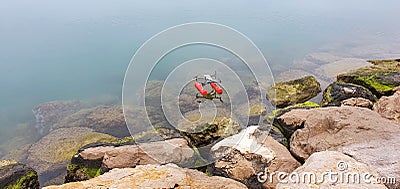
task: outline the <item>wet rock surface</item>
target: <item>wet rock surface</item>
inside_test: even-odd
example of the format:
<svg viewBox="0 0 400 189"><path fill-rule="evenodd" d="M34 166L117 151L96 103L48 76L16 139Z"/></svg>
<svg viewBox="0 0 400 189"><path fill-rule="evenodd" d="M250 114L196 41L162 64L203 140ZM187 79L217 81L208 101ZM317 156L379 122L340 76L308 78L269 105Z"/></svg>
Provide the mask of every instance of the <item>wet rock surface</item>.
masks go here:
<svg viewBox="0 0 400 189"><path fill-rule="evenodd" d="M208 176L205 174L196 170L181 168L173 164L168 164L166 165L140 165L135 168L114 169L107 173L98 177L86 181L69 183L63 185L46 187L46 189L66 188L139 188L193 188L206 189L213 188L217 189L224 188L226 189L231 188L248 188L244 185L231 179L215 176Z"/></svg>
<svg viewBox="0 0 400 189"><path fill-rule="evenodd" d="M123 137L130 136L130 134L124 118L122 106L98 106L98 107L87 109L83 109L73 114L68 116L56 123L53 127L56 128L63 128L82 127L86 127L91 128L98 132L109 134L118 137ZM137 116L139 117L143 117L138 111Z"/></svg>
<svg viewBox="0 0 400 189"><path fill-rule="evenodd" d="M217 160L212 168L214 174L223 176L237 180L245 184L250 188L274 188L277 182L267 183L260 183L257 178L258 173L263 172L268 169L270 171L283 171L290 172L301 165L290 154L286 147L276 141L271 137L269 135L268 131L259 130L259 126L251 126L238 134L227 138L219 142L212 147L211 152L212 156Z"/></svg>
<svg viewBox="0 0 400 189"><path fill-rule="evenodd" d="M54 102L49 102L41 104L37 106L32 109L33 113L36 118L36 126L40 134L46 134L53 129L53 125L69 115L70 115L78 111L82 108L82 104L78 101L52 101Z"/></svg>
<svg viewBox="0 0 400 189"><path fill-rule="evenodd" d="M375 65L362 68L343 74L338 75L337 78L338 81L360 85L365 87L375 94L378 98L385 95L390 95L394 93L393 89L400 84L400 59L393 60L374 60L368 61Z"/></svg>
<svg viewBox="0 0 400 189"><path fill-rule="evenodd" d="M58 129L53 131L31 146L28 151L27 161L38 173L41 183L44 183L44 181L48 181L56 178L65 176L66 171L66 167L69 161L76 152L82 147L88 144L102 142L108 142L113 141L116 139L109 135L101 133L94 132L92 129L79 127L73 128L64 128ZM59 182L61 180L58 178Z"/></svg>
<svg viewBox="0 0 400 189"><path fill-rule="evenodd" d="M24 164L11 160L0 160L0 188L25 188L38 189L39 187L39 183L37 173L31 168Z"/></svg>
<svg viewBox="0 0 400 189"><path fill-rule="evenodd" d="M373 181L373 178L379 178L379 174L374 170L363 163L361 163L350 157L342 153L334 151L321 151L323 152L318 152L311 155L302 166L293 171L299 177L292 177L295 179L286 179L287 183L281 183L277 185L276 189L295 188L309 189L314 188L349 188L353 189L366 188L379 188L386 189L385 185L369 183L365 178L364 174L370 174L371 176L368 180ZM332 180L325 174L329 172L346 175L339 179L339 176ZM309 176L303 176L305 175L311 175ZM337 182L335 182L336 178L337 178Z"/></svg>
<svg viewBox="0 0 400 189"><path fill-rule="evenodd" d="M358 98L358 97L366 99L374 103L377 99L374 94L372 94L369 90L364 87L358 85L346 83L345 83L336 82L331 84L324 90L323 94L323 98L321 104L323 106L340 106L342 103L342 101L352 98Z"/></svg>
<svg viewBox="0 0 400 189"><path fill-rule="evenodd" d="M70 182L86 180L93 178L109 170L116 168L125 168L134 167L138 165L175 163L176 164L182 165L189 162L195 154L193 150L188 145L187 141L181 138L177 138L164 141L160 141L140 144L127 143L123 144L119 143L115 144L95 144L80 149L78 154L74 155L68 167L66 179L65 177L66 182Z"/></svg>
<svg viewBox="0 0 400 189"><path fill-rule="evenodd" d="M267 99L271 101L272 104L276 105L276 107L281 108L291 105L304 102L314 97L321 92L320 84L318 82L313 76L307 76L302 78L290 81L274 83L276 84L268 90L267 95Z"/></svg>

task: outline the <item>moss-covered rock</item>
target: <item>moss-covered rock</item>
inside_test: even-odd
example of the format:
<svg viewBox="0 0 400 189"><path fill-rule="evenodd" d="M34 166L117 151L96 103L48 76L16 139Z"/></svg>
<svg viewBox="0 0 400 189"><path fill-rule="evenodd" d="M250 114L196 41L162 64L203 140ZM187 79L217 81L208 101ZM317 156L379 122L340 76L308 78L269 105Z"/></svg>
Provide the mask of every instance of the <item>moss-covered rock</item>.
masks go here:
<svg viewBox="0 0 400 189"><path fill-rule="evenodd" d="M323 93L323 97L321 102L321 106L340 106L342 101L352 98L362 98L370 100L371 102L375 102L377 99L375 95L366 88L365 87L350 83L336 82L331 84L325 89Z"/></svg>
<svg viewBox="0 0 400 189"><path fill-rule="evenodd" d="M107 142L112 142L116 140L116 138L112 136L105 134L96 132L95 133L93 129L81 127L76 127L72 128L63 128L55 130L50 133L44 137L36 143L32 145L28 151L28 156L27 160L29 165L31 166L38 172L40 181L44 183L51 180L56 178L61 175L66 173L66 169L68 162L74 154L76 154L79 149L84 146L92 143Z"/></svg>
<svg viewBox="0 0 400 189"><path fill-rule="evenodd" d="M25 165L12 160L0 160L0 188L9 189L24 189L26 188L35 189L39 188L39 184L38 177L37 173L31 168Z"/></svg>
<svg viewBox="0 0 400 189"><path fill-rule="evenodd" d="M400 85L400 59L393 60L370 60L369 62L375 65L362 68L343 74L338 75L337 78L338 81L360 85L365 87L375 94L378 98L384 95L390 95L394 93L393 90L395 87Z"/></svg>
<svg viewBox="0 0 400 189"><path fill-rule="evenodd" d="M312 76L307 76L302 78L294 80L283 82L278 82L268 90L266 98L271 101L272 104L279 108L282 108L291 105L304 102L316 96L321 90L319 82Z"/></svg>
<svg viewBox="0 0 400 189"><path fill-rule="evenodd" d="M196 123L192 125L186 125L186 128L182 126L179 127L181 133L188 141L192 145L198 147L206 146L213 143L218 140L238 133L243 127L236 121L232 119L225 117L216 117L213 121L209 122L202 122ZM200 118L192 118L197 120Z"/></svg>

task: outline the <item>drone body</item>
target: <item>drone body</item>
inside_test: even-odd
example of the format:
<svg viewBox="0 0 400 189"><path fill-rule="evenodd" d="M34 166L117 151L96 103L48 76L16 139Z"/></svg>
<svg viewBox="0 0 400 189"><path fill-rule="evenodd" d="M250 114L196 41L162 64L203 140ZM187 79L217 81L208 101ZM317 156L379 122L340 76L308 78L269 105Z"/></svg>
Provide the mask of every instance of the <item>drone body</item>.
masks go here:
<svg viewBox="0 0 400 189"><path fill-rule="evenodd" d="M194 85L195 87L201 95L197 94L196 95L196 99L202 98L211 100L215 99L219 99L222 103L223 101L220 95L222 95L223 91L224 90L220 87L219 87L217 83L219 83L222 81L216 79L216 71L215 74L213 76L209 75L204 75L204 78L199 78L196 75ZM206 86L209 85L212 87L212 91L210 92L207 91L204 87ZM199 82L199 80L201 79L205 80L203 82ZM198 101L199 103L202 101Z"/></svg>

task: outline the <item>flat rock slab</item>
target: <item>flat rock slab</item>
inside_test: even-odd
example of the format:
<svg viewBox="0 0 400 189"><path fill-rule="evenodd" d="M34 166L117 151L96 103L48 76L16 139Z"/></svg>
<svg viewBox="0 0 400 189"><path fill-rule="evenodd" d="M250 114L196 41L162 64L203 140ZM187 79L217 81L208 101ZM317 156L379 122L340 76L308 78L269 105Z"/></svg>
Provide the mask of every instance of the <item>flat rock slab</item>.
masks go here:
<svg viewBox="0 0 400 189"><path fill-rule="evenodd" d="M58 186L54 186L44 187L47 189L91 188L97 188L101 189L112 188L129 188L133 189L152 188L186 188L209 189L228 189L233 188L238 189L247 188L246 186L236 181L226 178L215 176L210 177L203 173L196 170L181 168L173 164L168 164L166 165L140 165L135 168L114 169L107 173L98 177L85 181L65 184Z"/></svg>

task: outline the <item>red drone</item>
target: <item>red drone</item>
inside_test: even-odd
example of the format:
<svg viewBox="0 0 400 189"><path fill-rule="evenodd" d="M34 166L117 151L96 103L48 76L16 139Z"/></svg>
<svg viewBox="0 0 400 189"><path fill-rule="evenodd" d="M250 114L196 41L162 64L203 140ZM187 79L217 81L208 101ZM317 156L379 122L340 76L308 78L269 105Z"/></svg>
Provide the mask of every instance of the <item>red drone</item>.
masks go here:
<svg viewBox="0 0 400 189"><path fill-rule="evenodd" d="M215 71L214 75L206 75L202 76L205 78L200 78L197 76L195 77L195 81L194 85L201 95L197 94L196 95L196 99L202 98L211 100L215 99L219 99L223 104L223 101L220 95L222 95L223 91L224 90L220 87L219 87L217 83L221 83L221 80L218 81L216 78L216 73ZM210 85L212 88L211 92L206 92L208 91L204 88L206 85ZM205 81L202 82L199 82L200 79ZM201 103L201 101L199 99L197 102ZM215 79L212 78L214 77Z"/></svg>

